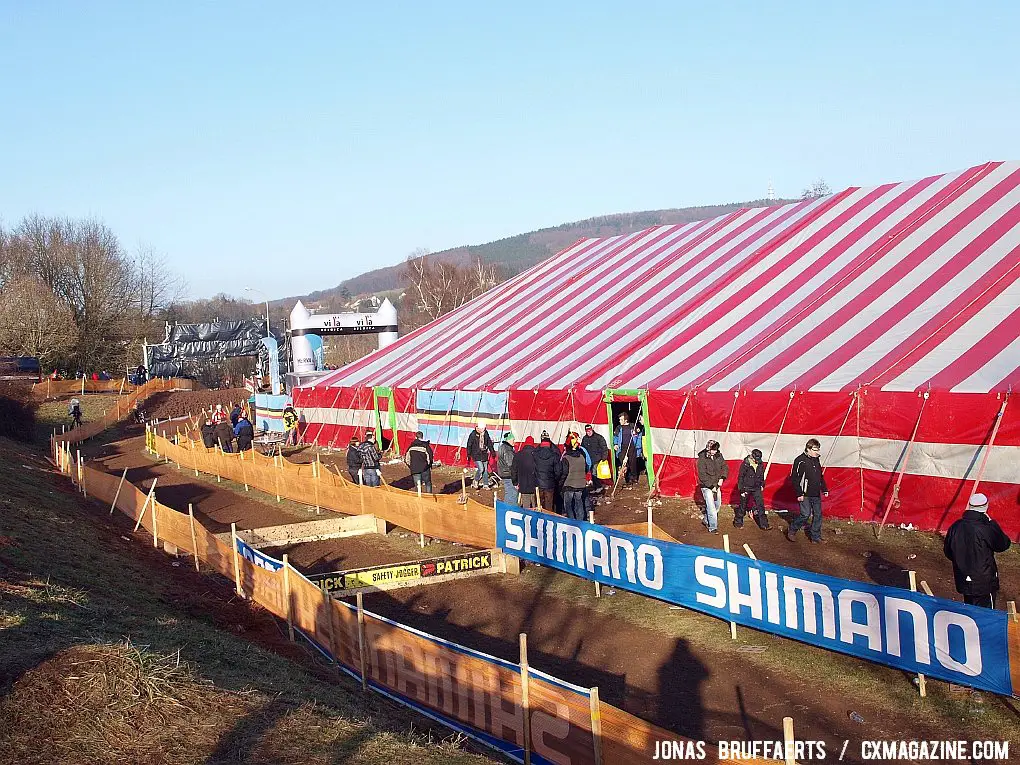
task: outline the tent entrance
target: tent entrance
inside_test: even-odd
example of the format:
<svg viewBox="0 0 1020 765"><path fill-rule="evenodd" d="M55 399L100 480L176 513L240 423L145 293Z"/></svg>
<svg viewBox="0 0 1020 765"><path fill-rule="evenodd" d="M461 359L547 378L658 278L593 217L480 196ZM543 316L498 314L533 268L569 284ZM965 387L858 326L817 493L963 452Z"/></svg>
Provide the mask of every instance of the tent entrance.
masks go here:
<svg viewBox="0 0 1020 765"><path fill-rule="evenodd" d="M378 436L378 444L381 451L391 448L398 457L400 453L395 404L392 389L384 386L375 386L373 390L373 418Z"/></svg>
<svg viewBox="0 0 1020 765"><path fill-rule="evenodd" d="M651 468L652 461L651 436L648 417L647 390L630 390L609 388L605 390L604 399L606 404L608 420L613 434L619 426L620 414L626 414L628 422L633 425L640 422L642 431L642 449L643 457L639 462L639 477L641 470L645 471L650 490L655 488L654 472ZM614 482L617 477L617 466L614 459L610 461Z"/></svg>

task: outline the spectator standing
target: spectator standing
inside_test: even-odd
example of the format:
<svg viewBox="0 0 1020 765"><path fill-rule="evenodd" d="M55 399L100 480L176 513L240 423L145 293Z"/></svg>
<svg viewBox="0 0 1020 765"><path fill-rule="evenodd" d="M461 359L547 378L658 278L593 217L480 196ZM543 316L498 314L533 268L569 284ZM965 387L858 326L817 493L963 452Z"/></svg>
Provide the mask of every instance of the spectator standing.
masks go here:
<svg viewBox="0 0 1020 765"><path fill-rule="evenodd" d="M705 514L704 523L710 533L718 533L718 514L721 503L721 488L728 475L728 466L719 448L719 442L709 439L705 448L698 454L697 465L697 472L700 489L705 502Z"/></svg>
<svg viewBox="0 0 1020 765"><path fill-rule="evenodd" d="M614 449L616 457L617 469L625 471L625 484L635 483L638 479L640 441L636 438L634 428L629 422L629 416L625 413L621 413L619 417L619 423L614 433Z"/></svg>
<svg viewBox="0 0 1020 765"><path fill-rule="evenodd" d="M254 429L244 413L241 412L235 425L233 431L237 441L237 448L238 452L250 450L254 436Z"/></svg>
<svg viewBox="0 0 1020 765"><path fill-rule="evenodd" d="M236 403L230 413L229 417L231 425L236 428L238 422L241 414L243 410L240 403Z"/></svg>
<svg viewBox="0 0 1020 765"><path fill-rule="evenodd" d="M80 427L82 426L82 411L80 405L80 401L76 398L70 400L69 410L69 414L72 420L71 428Z"/></svg>
<svg viewBox="0 0 1020 765"><path fill-rule="evenodd" d="M580 448L580 441L576 433L569 433L567 441L567 445L561 460L561 472L563 476L563 504L566 517L575 520L586 520L586 506L587 474L589 467L585 452Z"/></svg>
<svg viewBox="0 0 1020 765"><path fill-rule="evenodd" d="M503 484L504 492L504 501L510 504L518 505L518 492L512 477L512 469L516 454L514 447L514 435L509 431L504 434L498 449L497 460L497 473Z"/></svg>
<svg viewBox="0 0 1020 765"><path fill-rule="evenodd" d="M821 448L820 442L813 438L806 442L805 451L794 460L791 473L791 481L797 496L800 513L790 524L786 537L791 541L795 541L797 532L810 523L807 533L811 543L822 543L822 498L828 496L828 490L824 478L819 456Z"/></svg>
<svg viewBox="0 0 1020 765"><path fill-rule="evenodd" d="M474 429L468 437L466 447L468 459L474 461L476 468L472 486L477 490L488 486L489 480L488 462L490 455L495 455L495 448L484 421L479 421Z"/></svg>
<svg viewBox="0 0 1020 765"><path fill-rule="evenodd" d="M411 442L405 454L405 459L407 463L416 488L427 494L433 493L431 474L431 468L434 463L434 453L429 441L425 440L423 432L418 430L415 440Z"/></svg>
<svg viewBox="0 0 1020 765"><path fill-rule="evenodd" d="M518 494L518 503L522 508L536 508L536 492L538 484L537 468L535 458L535 446L533 437L527 436L521 449L516 455L511 466L511 480Z"/></svg>
<svg viewBox="0 0 1020 765"><path fill-rule="evenodd" d="M364 441L357 447L361 455L361 467L364 485L374 487L380 486L381 480L380 462L382 454L376 444L374 431L370 430L366 432Z"/></svg>
<svg viewBox="0 0 1020 765"><path fill-rule="evenodd" d="M360 484L359 472L362 467L362 458L359 446L359 441L356 436L352 436L347 449L346 456L348 471L352 481L356 484Z"/></svg>
<svg viewBox="0 0 1020 765"><path fill-rule="evenodd" d="M559 450L554 446L548 434L543 431L541 445L534 451L534 457L536 468L538 497L541 509L550 512L556 512L556 502L557 490L564 475L565 466L562 461Z"/></svg>
<svg viewBox="0 0 1020 765"><path fill-rule="evenodd" d="M988 516L988 497L978 492L970 498L967 509L960 518L951 525L944 541L944 554L952 561L956 588L963 597L965 603L994 609L996 596L1000 586L995 553L1005 552L1012 544L997 522Z"/></svg>
<svg viewBox="0 0 1020 765"><path fill-rule="evenodd" d="M737 487L740 497L734 516L734 526L740 529L743 525L745 514L751 509L755 522L761 530L770 530L763 499L764 479L764 469L762 452L755 448L749 456L745 458L740 467L737 482Z"/></svg>
<svg viewBox="0 0 1020 765"><path fill-rule="evenodd" d="M225 453L231 453L234 431L225 412L222 412L223 416L218 423L214 417L216 439L221 449Z"/></svg>
<svg viewBox="0 0 1020 765"><path fill-rule="evenodd" d="M595 431L592 424L586 424L585 433L581 440L581 446L589 455L591 463L591 492L595 494L602 490L602 485L596 474L596 470L599 463L608 459L609 453L607 441L601 434Z"/></svg>
<svg viewBox="0 0 1020 765"><path fill-rule="evenodd" d="M216 437L215 426L211 419L207 418L201 429L203 444L207 449L211 449L215 447L216 443Z"/></svg>
<svg viewBox="0 0 1020 765"><path fill-rule="evenodd" d="M298 425L299 419L295 409L291 405L284 408L283 419L286 437L285 440L285 445L292 446L297 446L298 442Z"/></svg>

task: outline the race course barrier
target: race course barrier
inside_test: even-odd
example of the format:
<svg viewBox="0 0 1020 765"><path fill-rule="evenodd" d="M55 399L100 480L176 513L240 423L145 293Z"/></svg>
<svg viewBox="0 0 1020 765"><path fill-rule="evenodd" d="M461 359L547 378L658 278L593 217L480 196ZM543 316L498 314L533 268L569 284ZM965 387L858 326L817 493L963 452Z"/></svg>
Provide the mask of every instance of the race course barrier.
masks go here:
<svg viewBox="0 0 1020 765"><path fill-rule="evenodd" d="M229 478L296 501L349 514L371 513L405 529L480 548L498 548L511 555L558 568L577 576L637 592L756 629L889 666L1012 697L1020 691L1020 626L1004 613L899 589L834 578L708 549L682 545L655 533L653 538L528 510L514 517L509 531L507 515L520 509L500 502L498 510L470 499L462 506L453 495L418 496L392 487L364 488L326 470L256 454L231 455L207 450L189 439L183 447L157 435L153 441L159 453L185 466ZM657 556L660 564L669 557L670 582L654 587L635 576L651 577L630 557L632 568L618 573L620 550ZM598 535L616 548L602 550L593 561L589 550L575 557L572 545ZM543 549L536 550L537 529L555 520L555 537L541 536ZM611 567L603 574L602 559Z"/></svg>
<svg viewBox="0 0 1020 765"><path fill-rule="evenodd" d="M185 514L159 502L123 478L86 466L72 456L68 444L60 445L57 464L85 494L119 510L151 534L154 547L161 543L193 556L197 569L200 561L234 583L238 593L264 607L306 638L339 669L369 687L502 752L519 762L566 765L627 765L653 762L657 742L686 740L600 700L597 688L587 689L567 683L530 666L523 637L521 661L517 664L433 636L365 610L359 600L357 606L334 599L289 564L255 550L235 536L233 545L209 531L190 513ZM728 759L708 758L710 762L734 762ZM739 760L764 765L766 760Z"/></svg>
<svg viewBox="0 0 1020 765"><path fill-rule="evenodd" d="M964 604L899 588L835 578L712 549L658 540L512 505L497 501L498 548L512 555L604 584L625 589L760 630L910 672L1009 696L1020 690L1020 625L1011 621L1005 612Z"/></svg>

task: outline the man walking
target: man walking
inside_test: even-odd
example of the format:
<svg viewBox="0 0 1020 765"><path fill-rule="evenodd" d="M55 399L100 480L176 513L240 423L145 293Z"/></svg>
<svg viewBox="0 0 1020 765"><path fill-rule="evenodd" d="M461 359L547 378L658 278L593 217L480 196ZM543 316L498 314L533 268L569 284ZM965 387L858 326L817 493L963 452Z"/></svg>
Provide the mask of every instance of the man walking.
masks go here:
<svg viewBox="0 0 1020 765"><path fill-rule="evenodd" d="M977 493L970 498L968 508L959 519L951 525L944 542L944 554L952 561L956 588L967 604L995 608L995 598L999 588L999 581L995 553L1007 551L1011 543L997 522L988 516L988 500L985 494Z"/></svg>
<svg viewBox="0 0 1020 765"><path fill-rule="evenodd" d="M415 440L408 447L405 457L416 489L426 494L431 494L433 490L431 478L431 468L434 462L434 453L429 441L425 440L422 431L417 431Z"/></svg>
<svg viewBox="0 0 1020 765"><path fill-rule="evenodd" d="M718 514L721 503L721 488L728 475L728 466L719 449L719 442L710 439L705 448L698 454L697 465L697 471L699 486L706 505L703 523L711 534L717 534Z"/></svg>
<svg viewBox="0 0 1020 765"><path fill-rule="evenodd" d="M598 464L608 459L609 453L607 441L601 434L595 431L592 424L586 424L585 429L585 434L581 441L581 446L589 455L591 462L591 491L594 495L601 490L602 485L596 473Z"/></svg>
<svg viewBox="0 0 1020 765"><path fill-rule="evenodd" d="M515 458L511 466L511 480L518 493L518 504L525 508L536 508L537 472L535 460L535 447L533 438L529 435L525 440L520 452L516 454Z"/></svg>
<svg viewBox="0 0 1020 765"><path fill-rule="evenodd" d="M497 461L497 473L503 484L504 490L504 501L515 506L518 502L518 492L512 479L512 468L516 455L514 448L514 438L512 433L508 431L504 435L498 450Z"/></svg>
<svg viewBox="0 0 1020 765"><path fill-rule="evenodd" d="M476 468L472 486L477 490L487 486L489 482L488 463L490 454L495 454L494 445L489 435L484 421L479 421L474 429L468 437L466 447L468 459L474 461Z"/></svg>
<svg viewBox="0 0 1020 765"><path fill-rule="evenodd" d="M811 438L806 443L805 451L795 459L792 468L791 479L799 505L799 514L790 524L787 534L789 541L796 541L796 533L811 522L806 534L812 543L822 543L822 498L829 496L819 457L821 446L817 439Z"/></svg>
<svg viewBox="0 0 1020 765"><path fill-rule="evenodd" d="M753 517L760 530L770 530L763 499L764 479L764 466L762 460L762 452L755 448L749 456L745 458L739 470L737 486L740 498L734 517L734 527L742 528L745 515L750 509L753 513Z"/></svg>
<svg viewBox="0 0 1020 765"><path fill-rule="evenodd" d="M375 442L375 434L373 430L367 430L363 441L357 448L361 456L361 471L364 486L376 487L380 486L381 473L379 468L382 455Z"/></svg>

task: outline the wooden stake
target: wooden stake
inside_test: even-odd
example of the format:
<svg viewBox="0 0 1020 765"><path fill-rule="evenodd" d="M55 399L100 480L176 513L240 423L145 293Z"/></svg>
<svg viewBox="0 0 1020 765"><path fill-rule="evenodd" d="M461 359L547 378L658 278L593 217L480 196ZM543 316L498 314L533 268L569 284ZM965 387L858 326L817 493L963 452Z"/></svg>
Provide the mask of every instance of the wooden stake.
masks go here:
<svg viewBox="0 0 1020 765"><path fill-rule="evenodd" d="M127 468L125 468L123 472L116 491L115 496L111 504L110 515L112 515L116 507L116 503L118 499L124 482L126 478Z"/></svg>
<svg viewBox="0 0 1020 765"><path fill-rule="evenodd" d="M200 572L200 565L197 544L197 537L195 527L195 521L192 503L189 503L188 509L190 530L193 547L193 555L196 572Z"/></svg>
<svg viewBox="0 0 1020 765"><path fill-rule="evenodd" d="M82 476L81 457L80 448L76 452L76 468L77 480L80 490L84 491L83 490L82 483Z"/></svg>
<svg viewBox="0 0 1020 765"><path fill-rule="evenodd" d="M359 652L362 687L363 691L367 691L368 685L366 666L366 653L365 620L363 602L363 592L356 592L356 601L358 625Z"/></svg>
<svg viewBox="0 0 1020 765"><path fill-rule="evenodd" d="M321 591L323 600L323 606L326 611L328 636L327 636L330 653L334 664L338 663L336 648L335 632L334 627L334 608L332 604L332 598L324 587Z"/></svg>
<svg viewBox="0 0 1020 765"><path fill-rule="evenodd" d="M239 453L241 464L242 479L245 491L249 491L249 488L245 471L244 461L244 451L240 451ZM252 462L254 463L254 456Z"/></svg>
<svg viewBox="0 0 1020 765"><path fill-rule="evenodd" d="M425 547L423 528L423 505L421 485L420 480L417 484L418 508L419 532L419 543L421 548Z"/></svg>
<svg viewBox="0 0 1020 765"><path fill-rule="evenodd" d="M921 590L928 596L934 597L932 592L930 588L925 580L922 580L919 582Z"/></svg>
<svg viewBox="0 0 1020 765"><path fill-rule="evenodd" d="M156 504L156 500L153 498L151 505L152 522L153 542L154 548L158 548L158 539L157 522L158 514Z"/></svg>
<svg viewBox="0 0 1020 765"><path fill-rule="evenodd" d="M747 543L744 543L743 546L744 549L749 558L753 560L757 560L757 559L753 552Z"/></svg>
<svg viewBox="0 0 1020 765"><path fill-rule="evenodd" d="M595 594L596 598L601 598L601 586L597 579L594 583L595 589ZM591 525L595 523L594 518L594 514L591 510L588 514L588 521Z"/></svg>
<svg viewBox="0 0 1020 765"><path fill-rule="evenodd" d="M524 764L530 765L531 759L531 738L530 713L529 670L527 644L527 633L520 633L519 638L520 662L520 671L522 691L523 733Z"/></svg>
<svg viewBox="0 0 1020 765"><path fill-rule="evenodd" d="M730 545L729 538L728 534L723 534L723 545L725 553L730 553ZM736 640L736 623L731 621L729 624L730 626L730 631L731 639Z"/></svg>
<svg viewBox="0 0 1020 765"><path fill-rule="evenodd" d="M316 514L321 514L321 510L319 496L319 482L321 478L321 464L319 461L319 456L316 452L316 461L312 463L313 475L313 485Z"/></svg>
<svg viewBox="0 0 1020 765"><path fill-rule="evenodd" d="M654 537L653 530L653 518L652 501L650 498L647 502L647 535L650 539Z"/></svg>
<svg viewBox="0 0 1020 765"><path fill-rule="evenodd" d="M288 555L284 553L283 558L283 570L284 592L286 603L286 614L289 638L290 642L294 642L295 636L293 622L293 609L289 571L290 567Z"/></svg>
<svg viewBox="0 0 1020 765"><path fill-rule="evenodd" d="M134 532L137 532L139 528L147 506L149 505L150 501L154 501L154 492L158 478L154 478L150 489L139 515L134 528Z"/></svg>
<svg viewBox="0 0 1020 765"><path fill-rule="evenodd" d="M783 721L785 765L797 765L795 754L794 722L792 717L784 717Z"/></svg>
<svg viewBox="0 0 1020 765"><path fill-rule="evenodd" d="M281 500L279 486L279 473L274 473L274 484L276 491L276 498L279 503ZM275 454L273 458L274 462L274 467L282 470L282 465L277 462L278 459L282 460L282 456L278 458Z"/></svg>
<svg viewBox="0 0 1020 765"><path fill-rule="evenodd" d="M925 675L921 673L917 674L918 687L919 693L922 698L926 697L926 682ZM912 592L917 592L917 587L916 572L913 570L909 570L908 573L910 588Z"/></svg>
<svg viewBox="0 0 1020 765"><path fill-rule="evenodd" d="M589 690L591 722L591 728L593 739L593 761L594 765L602 765L602 736L601 711L598 687L593 687Z"/></svg>
<svg viewBox="0 0 1020 765"><path fill-rule="evenodd" d="M241 579L238 548L237 543L238 538L236 528L236 523L232 522L231 525L232 545L233 557L233 564L235 576L235 582L236 592L239 596L244 597L243 587L242 589Z"/></svg>
<svg viewBox="0 0 1020 765"><path fill-rule="evenodd" d="M1016 602L1014 601L1007 601L1006 608L1008 620L1014 623L1018 623L1018 616Z"/></svg>
<svg viewBox="0 0 1020 765"><path fill-rule="evenodd" d="M466 501L467 497L466 488L466 477L463 470L461 474L462 492L462 498Z"/></svg>

